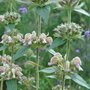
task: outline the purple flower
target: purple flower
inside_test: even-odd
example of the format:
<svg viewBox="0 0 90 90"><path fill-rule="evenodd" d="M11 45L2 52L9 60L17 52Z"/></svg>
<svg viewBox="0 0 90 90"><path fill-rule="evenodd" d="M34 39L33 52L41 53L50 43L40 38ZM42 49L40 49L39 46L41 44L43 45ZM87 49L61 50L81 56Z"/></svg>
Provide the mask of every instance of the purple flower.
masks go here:
<svg viewBox="0 0 90 90"><path fill-rule="evenodd" d="M90 38L90 30L86 30L88 31L85 31L85 36L88 38Z"/></svg>
<svg viewBox="0 0 90 90"><path fill-rule="evenodd" d="M76 49L75 51L76 53L80 53L80 49Z"/></svg>
<svg viewBox="0 0 90 90"><path fill-rule="evenodd" d="M26 14L28 10L27 9L26 7L23 7L19 8L19 10L22 14Z"/></svg>

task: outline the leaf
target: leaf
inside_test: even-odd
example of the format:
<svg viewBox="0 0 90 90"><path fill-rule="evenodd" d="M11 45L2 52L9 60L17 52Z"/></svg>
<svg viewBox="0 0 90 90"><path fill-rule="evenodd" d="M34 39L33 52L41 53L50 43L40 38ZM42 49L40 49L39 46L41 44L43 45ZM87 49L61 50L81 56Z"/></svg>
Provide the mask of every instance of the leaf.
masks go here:
<svg viewBox="0 0 90 90"><path fill-rule="evenodd" d="M4 45L0 47L0 51L4 50L9 46L6 45Z"/></svg>
<svg viewBox="0 0 90 90"><path fill-rule="evenodd" d="M57 70L56 69L55 67L50 67L40 70L40 72L49 73L47 74L52 73L53 73Z"/></svg>
<svg viewBox="0 0 90 90"><path fill-rule="evenodd" d="M47 51L49 52L53 55L57 54L56 53L53 49L51 49Z"/></svg>
<svg viewBox="0 0 90 90"><path fill-rule="evenodd" d="M26 46L22 46L22 48L16 52L17 53L13 56L13 60L15 60L23 56L27 50L29 46L30 45L24 45Z"/></svg>
<svg viewBox="0 0 90 90"><path fill-rule="evenodd" d="M28 0L16 0L17 2L25 4L30 4L30 1Z"/></svg>
<svg viewBox="0 0 90 90"><path fill-rule="evenodd" d="M88 12L83 9L79 8L75 8L74 11L78 12L85 15L90 17L90 14Z"/></svg>
<svg viewBox="0 0 90 90"><path fill-rule="evenodd" d="M71 75L71 79L78 84L89 89L90 89L90 87L84 79L79 75L75 73Z"/></svg>
<svg viewBox="0 0 90 90"><path fill-rule="evenodd" d="M48 75L50 76L45 76L52 79L56 79L56 76L54 75Z"/></svg>
<svg viewBox="0 0 90 90"><path fill-rule="evenodd" d="M66 42L65 41L59 38L57 38L53 41L52 45L47 49L52 49L62 45Z"/></svg>
<svg viewBox="0 0 90 90"><path fill-rule="evenodd" d="M43 7L37 7L36 10L37 14L40 15L40 16L43 20L46 25L48 22L49 17L51 9L50 10L50 6L45 6Z"/></svg>
<svg viewBox="0 0 90 90"><path fill-rule="evenodd" d="M6 81L7 89L8 90L17 90L17 80L13 79L9 80Z"/></svg>

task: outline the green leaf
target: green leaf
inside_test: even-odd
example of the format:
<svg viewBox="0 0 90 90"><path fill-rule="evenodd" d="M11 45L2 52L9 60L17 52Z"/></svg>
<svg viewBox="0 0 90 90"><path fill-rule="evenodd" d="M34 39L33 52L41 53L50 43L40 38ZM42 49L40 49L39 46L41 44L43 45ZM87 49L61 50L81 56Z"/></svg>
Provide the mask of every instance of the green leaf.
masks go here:
<svg viewBox="0 0 90 90"><path fill-rule="evenodd" d="M74 11L78 12L85 15L90 17L90 14L88 12L83 9L79 8L75 8Z"/></svg>
<svg viewBox="0 0 90 90"><path fill-rule="evenodd" d="M56 79L56 76L54 75L48 75L50 76L45 76L52 79Z"/></svg>
<svg viewBox="0 0 90 90"><path fill-rule="evenodd" d="M71 79L78 84L89 89L90 89L90 87L84 79L79 75L75 73L71 75Z"/></svg>
<svg viewBox="0 0 90 90"><path fill-rule="evenodd" d="M27 50L29 46L30 45L24 45L26 46L22 46L22 48L16 52L17 53L13 56L13 60L15 60L23 56Z"/></svg>
<svg viewBox="0 0 90 90"><path fill-rule="evenodd" d="M53 55L57 54L56 53L53 49L49 49L48 52L49 52Z"/></svg>
<svg viewBox="0 0 90 90"><path fill-rule="evenodd" d="M57 70L56 69L55 67L50 67L40 70L40 72L49 73L47 74L53 73Z"/></svg>
<svg viewBox="0 0 90 90"><path fill-rule="evenodd" d="M30 1L28 0L16 0L17 2L25 4L30 4Z"/></svg>
<svg viewBox="0 0 90 90"><path fill-rule="evenodd" d="M17 80L13 79L9 80L6 81L7 89L8 90L17 90Z"/></svg>
<svg viewBox="0 0 90 90"><path fill-rule="evenodd" d="M37 14L40 15L40 16L43 20L46 25L48 22L49 17L51 9L50 10L50 6L45 6L43 7L37 7L36 10Z"/></svg>
<svg viewBox="0 0 90 90"><path fill-rule="evenodd" d="M66 42L65 41L59 38L57 38L53 41L52 45L47 49L52 49L62 45Z"/></svg>
<svg viewBox="0 0 90 90"><path fill-rule="evenodd" d="M6 45L4 45L0 47L0 51L4 50L9 46Z"/></svg>

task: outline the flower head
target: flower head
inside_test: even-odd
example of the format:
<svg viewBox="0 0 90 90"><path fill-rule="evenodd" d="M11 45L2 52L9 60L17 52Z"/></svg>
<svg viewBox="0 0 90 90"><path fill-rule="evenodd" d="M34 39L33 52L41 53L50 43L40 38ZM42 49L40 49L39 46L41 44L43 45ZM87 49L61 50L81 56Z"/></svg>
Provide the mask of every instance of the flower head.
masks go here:
<svg viewBox="0 0 90 90"><path fill-rule="evenodd" d="M85 32L85 36L88 38L90 38L90 30L86 31Z"/></svg>
<svg viewBox="0 0 90 90"><path fill-rule="evenodd" d="M52 65L56 64L60 62L62 62L63 59L61 54L60 53L56 53L51 59L49 63L48 64L48 65Z"/></svg>
<svg viewBox="0 0 90 90"><path fill-rule="evenodd" d="M81 67L82 63L79 57L76 57L72 59L71 64L71 65L75 65L75 66L79 71L83 71L83 69Z"/></svg>
<svg viewBox="0 0 90 90"><path fill-rule="evenodd" d="M80 49L76 49L75 51L76 53L80 53Z"/></svg>
<svg viewBox="0 0 90 90"><path fill-rule="evenodd" d="M4 20L4 15L0 15L0 22L3 22Z"/></svg>
<svg viewBox="0 0 90 90"><path fill-rule="evenodd" d="M28 10L27 9L26 7L20 7L19 10L22 14L26 14Z"/></svg>

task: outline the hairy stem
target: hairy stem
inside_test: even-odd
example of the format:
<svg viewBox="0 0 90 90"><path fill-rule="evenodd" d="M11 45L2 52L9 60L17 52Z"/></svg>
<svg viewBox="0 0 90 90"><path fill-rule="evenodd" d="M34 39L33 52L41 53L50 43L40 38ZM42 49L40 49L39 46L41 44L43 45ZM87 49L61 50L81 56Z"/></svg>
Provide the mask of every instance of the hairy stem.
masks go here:
<svg viewBox="0 0 90 90"><path fill-rule="evenodd" d="M64 90L65 84L65 72L63 72L62 79L62 90ZM60 90L61 90L61 89L60 88Z"/></svg>
<svg viewBox="0 0 90 90"><path fill-rule="evenodd" d="M71 23L71 15L72 11L71 6L68 6L68 11L67 12L68 16L67 21L69 23Z"/></svg>
<svg viewBox="0 0 90 90"><path fill-rule="evenodd" d="M37 46L37 62L36 75L37 75L36 78L37 79L36 82L36 90L39 90L39 48ZM37 30L38 36L41 34L41 18L42 17L38 16L38 32Z"/></svg>
<svg viewBox="0 0 90 90"><path fill-rule="evenodd" d="M3 90L3 77L1 80L1 89L0 90Z"/></svg>

